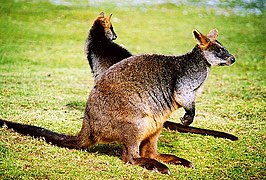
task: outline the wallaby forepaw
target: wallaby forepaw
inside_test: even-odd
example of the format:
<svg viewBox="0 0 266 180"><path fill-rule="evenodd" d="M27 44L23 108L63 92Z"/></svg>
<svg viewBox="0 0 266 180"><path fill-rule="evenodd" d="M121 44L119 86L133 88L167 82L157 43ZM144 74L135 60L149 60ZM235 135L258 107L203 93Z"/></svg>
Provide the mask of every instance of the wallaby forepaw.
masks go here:
<svg viewBox="0 0 266 180"><path fill-rule="evenodd" d="M181 122L184 126L189 126L193 121L193 117L189 115L185 114L184 117L182 117L180 118Z"/></svg>

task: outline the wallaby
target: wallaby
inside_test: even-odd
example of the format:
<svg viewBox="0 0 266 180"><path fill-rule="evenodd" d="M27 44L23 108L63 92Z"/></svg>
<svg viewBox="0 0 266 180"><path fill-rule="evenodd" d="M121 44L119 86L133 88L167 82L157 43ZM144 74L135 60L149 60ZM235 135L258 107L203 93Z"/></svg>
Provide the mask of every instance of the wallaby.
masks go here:
<svg viewBox="0 0 266 180"><path fill-rule="evenodd" d="M122 60L131 56L132 56L132 54L124 48L113 42L117 37L116 33L114 31L111 21L110 21L112 14L108 17L104 17L104 13L102 11L94 22L89 32L84 49L85 53L86 53L88 61L94 77L96 82L99 79L101 74L114 64Z"/></svg>
<svg viewBox="0 0 266 180"><path fill-rule="evenodd" d="M7 127L23 134L28 134L38 137L44 137L47 142L63 147L81 149L87 148L96 143L101 143L118 142L122 144L122 158L124 162L142 166L150 170L156 169L160 172L166 174L170 174L170 171L166 165L161 162L189 167L193 167L192 163L182 158L168 154L159 154L157 151L157 142L164 123L171 113L182 106L187 111L182 120L192 122L195 114L195 95L200 90L210 71L211 65L221 66L230 65L235 62L235 58L217 41L218 32L215 28L206 36L195 30L193 32L197 44L192 51L184 55L179 56L151 55L146 54L137 56L133 56L115 64L106 71L104 73L96 83L89 96L86 106L81 131L75 136L66 135L53 132L39 127L20 124L2 120L0 121L0 125L6 124ZM138 72L134 71L138 68Z"/></svg>
<svg viewBox="0 0 266 180"><path fill-rule="evenodd" d="M92 71L92 72L96 82L99 78L101 74L102 74L110 67L114 64L121 61L126 58L127 58L133 55L130 52L124 48L113 42L117 37L113 27L110 19L112 15L105 17L104 12L101 12L95 20L89 32L84 49ZM181 119L181 121L183 124L167 121L164 123L164 127L171 130L174 130L185 133L189 132L192 133L206 135L212 135L212 136L225 138L233 140L237 140L238 138L230 134L222 132L211 130L203 129L192 127L187 127L190 123Z"/></svg>

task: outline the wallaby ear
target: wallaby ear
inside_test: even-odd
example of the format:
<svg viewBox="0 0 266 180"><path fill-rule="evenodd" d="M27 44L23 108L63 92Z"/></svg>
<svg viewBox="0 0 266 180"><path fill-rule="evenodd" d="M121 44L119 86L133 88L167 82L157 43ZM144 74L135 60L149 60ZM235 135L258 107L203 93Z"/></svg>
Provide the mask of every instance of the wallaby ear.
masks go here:
<svg viewBox="0 0 266 180"><path fill-rule="evenodd" d="M195 30L197 29L193 30L193 33L196 41L198 45L200 45L202 47L207 47L209 45L209 41L208 38L197 30Z"/></svg>
<svg viewBox="0 0 266 180"><path fill-rule="evenodd" d="M218 34L218 30L216 29L212 29L214 30L211 30L207 36L211 41L213 41L217 40Z"/></svg>
<svg viewBox="0 0 266 180"><path fill-rule="evenodd" d="M110 14L110 16L108 18L109 22L112 16L112 14Z"/></svg>
<svg viewBox="0 0 266 180"><path fill-rule="evenodd" d="M104 18L104 12L101 12L98 17L100 18Z"/></svg>

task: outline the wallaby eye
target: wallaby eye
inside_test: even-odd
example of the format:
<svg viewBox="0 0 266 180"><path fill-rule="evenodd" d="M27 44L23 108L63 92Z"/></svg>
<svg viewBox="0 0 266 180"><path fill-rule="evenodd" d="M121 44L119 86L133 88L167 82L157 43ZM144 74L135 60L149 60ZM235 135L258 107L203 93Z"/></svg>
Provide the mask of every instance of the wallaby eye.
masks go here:
<svg viewBox="0 0 266 180"><path fill-rule="evenodd" d="M218 48L217 52L220 53L224 52L223 51L223 49L222 48Z"/></svg>
<svg viewBox="0 0 266 180"><path fill-rule="evenodd" d="M101 24L105 25L106 24L106 20L102 19L100 21Z"/></svg>
<svg viewBox="0 0 266 180"><path fill-rule="evenodd" d="M216 51L218 57L223 56L225 56L229 54L229 53L225 48L221 47L219 48L217 48Z"/></svg>
<svg viewBox="0 0 266 180"><path fill-rule="evenodd" d="M215 52L219 54L223 54L225 51L226 50L222 47L216 47L215 50Z"/></svg>

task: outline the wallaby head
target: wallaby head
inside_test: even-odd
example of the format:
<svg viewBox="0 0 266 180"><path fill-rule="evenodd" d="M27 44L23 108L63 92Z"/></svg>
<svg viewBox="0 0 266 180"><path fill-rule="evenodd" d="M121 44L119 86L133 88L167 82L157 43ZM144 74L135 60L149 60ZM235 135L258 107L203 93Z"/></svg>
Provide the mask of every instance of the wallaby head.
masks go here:
<svg viewBox="0 0 266 180"><path fill-rule="evenodd" d="M99 24L102 28L104 32L106 38L112 41L113 39L114 41L117 37L116 33L114 31L112 24L110 20L112 16L112 13L110 16L106 17L105 18L104 12L101 12L95 21L95 24Z"/></svg>
<svg viewBox="0 0 266 180"><path fill-rule="evenodd" d="M235 59L233 55L231 55L223 45L217 41L218 34L218 30L216 29L212 29L207 36L204 35L197 30L194 30L193 33L196 41L198 45L204 54L205 57L210 65L217 66L228 66L234 63L235 61Z"/></svg>

